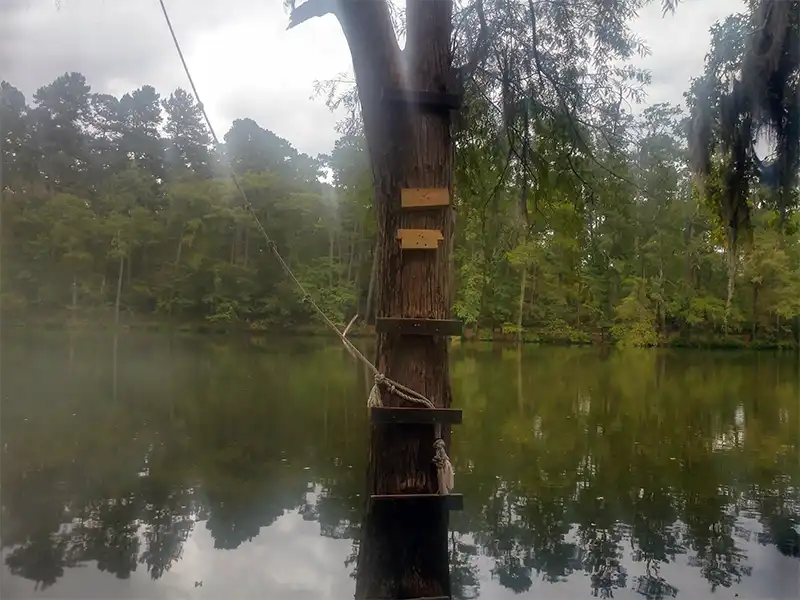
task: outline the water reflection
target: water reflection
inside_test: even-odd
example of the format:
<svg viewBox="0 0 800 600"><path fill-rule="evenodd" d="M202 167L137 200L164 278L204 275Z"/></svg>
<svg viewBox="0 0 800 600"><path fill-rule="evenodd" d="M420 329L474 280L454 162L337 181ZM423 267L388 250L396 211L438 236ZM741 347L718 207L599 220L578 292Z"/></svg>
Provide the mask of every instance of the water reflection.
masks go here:
<svg viewBox="0 0 800 600"><path fill-rule="evenodd" d="M70 339L55 334L4 341L2 357L2 515L3 597L219 597L235 586L239 597L341 598L353 595L364 485L367 416L363 378L339 347L318 342L245 343L141 336L121 336L114 369L111 337ZM456 349L453 367L455 398L465 411L465 423L454 430L451 455L456 464L458 491L465 493L465 511L452 514L447 542L453 598L502 598L512 592L533 598L615 597L621 591L651 599L677 597L698 598L726 588L746 598L796 598L799 578L800 470L798 463L800 376L796 357L702 353L610 353L557 349L502 350L479 347Z"/></svg>

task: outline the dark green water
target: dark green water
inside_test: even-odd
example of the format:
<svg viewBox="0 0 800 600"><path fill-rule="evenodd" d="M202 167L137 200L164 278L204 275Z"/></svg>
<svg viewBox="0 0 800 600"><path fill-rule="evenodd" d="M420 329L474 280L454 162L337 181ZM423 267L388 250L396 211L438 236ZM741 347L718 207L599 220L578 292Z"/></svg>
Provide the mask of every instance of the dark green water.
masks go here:
<svg viewBox="0 0 800 600"><path fill-rule="evenodd" d="M0 367L2 371L2 588L2 598L259 598L279 600L345 599L352 597L366 453L368 381L339 346L321 341L275 340L249 346L242 341L126 335L115 344L111 338L52 334L3 339ZM455 347L452 360L456 404L464 409L464 424L455 428L450 453L456 468L456 490L465 495L465 510L451 517L452 581L455 597L488 600L611 597L785 599L800 596L800 559L790 556L800 528L800 364L796 355L648 351L624 353L552 348Z"/></svg>

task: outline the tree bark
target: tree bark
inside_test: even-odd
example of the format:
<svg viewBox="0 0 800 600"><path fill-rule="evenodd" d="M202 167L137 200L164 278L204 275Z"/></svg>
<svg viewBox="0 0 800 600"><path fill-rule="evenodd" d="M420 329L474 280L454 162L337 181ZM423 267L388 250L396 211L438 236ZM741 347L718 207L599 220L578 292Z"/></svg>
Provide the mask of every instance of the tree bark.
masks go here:
<svg viewBox="0 0 800 600"><path fill-rule="evenodd" d="M407 45L402 53L398 47L386 1L340 2L336 11L351 50L373 176L373 190L378 222L376 314L389 317L449 318L451 300L449 261L454 221L451 208L414 212L401 210L400 193L404 187L451 187L453 152L449 120L441 115L420 114L411 105L384 106L380 100L384 87L450 92L452 82L450 45L452 1L409 0L407 4ZM412 598L450 595L447 539L448 513L439 501L403 501L367 504L359 553L356 598ZM436 471L432 463L434 432L431 426L373 426L370 437L367 494L436 493L437 487ZM449 407L451 402L447 341L443 338L381 334L377 341L377 367L381 372L427 396L436 406ZM445 239L436 251L401 252L395 236L399 228L440 229ZM381 400L385 406L402 406L405 401L385 391Z"/></svg>
<svg viewBox="0 0 800 600"><path fill-rule="evenodd" d="M375 285L377 277L378 261L378 243L377 239L372 252L372 262L370 274L370 278L368 284L367 298L365 312L365 321L367 324L374 323L373 313L374 311L374 307Z"/></svg>

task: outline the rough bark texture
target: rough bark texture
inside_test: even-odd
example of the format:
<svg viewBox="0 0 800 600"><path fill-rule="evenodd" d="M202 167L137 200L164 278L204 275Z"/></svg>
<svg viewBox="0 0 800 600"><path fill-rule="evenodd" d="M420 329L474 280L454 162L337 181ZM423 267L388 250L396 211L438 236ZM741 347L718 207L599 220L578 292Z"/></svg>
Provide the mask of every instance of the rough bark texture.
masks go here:
<svg viewBox="0 0 800 600"><path fill-rule="evenodd" d="M410 187L451 187L453 153L449 119L442 115L420 114L411 106L385 105L380 101L383 87L445 92L452 88L450 42L452 3L448 1L407 0L407 43L405 51L399 49L384 1L342 1L335 10L351 48L372 168L378 224L376 312L378 316L448 319L451 302L450 259L454 222L452 208L414 212L401 210L400 189ZM450 595L447 543L448 514L439 501L418 500L368 504L363 525L359 559L356 598L397 599ZM368 494L436 493L436 470L432 464L434 433L430 426L373 426L369 451ZM451 404L447 340L417 336L379 335L377 350L377 368L388 376L424 394L438 406L447 407ZM445 236L437 251L401 251L396 239L397 228L439 229ZM403 405L400 399L385 392L382 399L385 406Z"/></svg>

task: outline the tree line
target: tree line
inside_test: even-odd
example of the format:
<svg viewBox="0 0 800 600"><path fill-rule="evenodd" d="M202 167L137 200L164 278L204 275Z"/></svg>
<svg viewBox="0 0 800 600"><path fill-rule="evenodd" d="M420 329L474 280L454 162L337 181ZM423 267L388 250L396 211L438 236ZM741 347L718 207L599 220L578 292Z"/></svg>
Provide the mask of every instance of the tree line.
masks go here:
<svg viewBox="0 0 800 600"><path fill-rule="evenodd" d="M212 144L196 99L180 88L164 97L148 85L119 97L93 92L83 74L67 73L39 89L30 102L9 83L3 82L0 120L3 124L2 310L22 322L35 315L69 314L80 321L116 311L126 319L159 317L262 329L316 325L315 317L283 274L228 177L228 168L237 173L258 218L309 292L335 320L344 323L355 313L373 317L376 235L371 176L356 94L329 87L329 103L343 103L353 110L339 128L341 135L330 154L311 158L249 118L236 119L219 146ZM794 202L763 184L751 189L752 243L731 250L708 184L701 194L693 183L686 140L687 116L679 106L658 103L637 114L624 110L622 100L646 89L647 75L623 68L616 83L568 76L581 65L562 64L570 53L539 56L538 73L525 73L524 61L506 49L466 80L464 117L457 122L454 191L458 225L452 263L457 287L453 313L480 337L504 335L532 341L587 342L603 339L631 345L717 343L796 344L800 331L800 223ZM714 28L705 77L711 77L744 30L734 16ZM696 81L686 96L691 107L700 86ZM549 26L543 18L538 35Z"/></svg>
<svg viewBox="0 0 800 600"><path fill-rule="evenodd" d="M321 161L300 153L287 142L248 119L236 119L219 148L213 148L197 100L180 88L164 98L149 85L118 98L93 92L82 74L69 72L35 92L32 107L11 84L2 83L2 122L6 125L3 149L3 308L7 311L58 311L67 308L84 317L99 308L116 306L130 315L163 314L190 320L245 321L274 324L307 322L311 314L297 301L227 177L229 167L241 176L242 184L257 214L290 263L311 289L323 295L326 308L337 307L340 318L353 292L329 271L331 238L338 229L334 189L319 182Z"/></svg>

